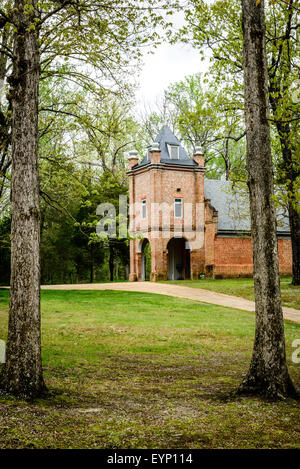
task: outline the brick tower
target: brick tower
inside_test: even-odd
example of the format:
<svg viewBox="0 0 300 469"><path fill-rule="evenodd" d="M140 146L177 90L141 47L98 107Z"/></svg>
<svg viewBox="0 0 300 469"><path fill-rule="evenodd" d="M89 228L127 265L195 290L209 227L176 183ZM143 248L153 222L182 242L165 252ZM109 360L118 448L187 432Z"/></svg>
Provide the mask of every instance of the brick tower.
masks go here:
<svg viewBox="0 0 300 469"><path fill-rule="evenodd" d="M190 159L178 140L168 127L164 126L158 135L142 161L138 163L138 155L136 151L130 152L128 173L130 188L130 231L131 235L130 246L130 281L145 280L147 267L150 272L150 281L170 279L199 278L199 274L204 271L205 258L204 239L204 172L204 158L200 149L196 148L194 159ZM146 265L150 257L144 253L149 246L151 250L151 267Z"/></svg>

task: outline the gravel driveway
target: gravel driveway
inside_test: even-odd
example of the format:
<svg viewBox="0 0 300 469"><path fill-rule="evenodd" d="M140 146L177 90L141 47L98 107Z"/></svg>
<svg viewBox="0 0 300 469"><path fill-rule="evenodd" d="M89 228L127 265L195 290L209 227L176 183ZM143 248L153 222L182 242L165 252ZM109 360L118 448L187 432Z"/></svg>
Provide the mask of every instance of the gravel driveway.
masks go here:
<svg viewBox="0 0 300 469"><path fill-rule="evenodd" d="M248 311L255 311L255 305L253 301L248 300L238 297L215 292L208 290L183 286L150 282L124 282L120 283L69 284L63 285L52 285L42 286L41 289L56 290L116 290L142 292L159 294L194 300L218 305ZM283 307L284 318L295 322L300 323L300 310L287 307Z"/></svg>

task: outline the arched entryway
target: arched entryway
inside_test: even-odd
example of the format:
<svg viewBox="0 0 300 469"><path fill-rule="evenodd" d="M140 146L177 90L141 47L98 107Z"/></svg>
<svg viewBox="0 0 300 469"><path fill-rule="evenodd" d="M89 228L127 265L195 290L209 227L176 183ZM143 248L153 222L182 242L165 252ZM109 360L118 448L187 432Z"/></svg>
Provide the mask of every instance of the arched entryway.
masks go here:
<svg viewBox="0 0 300 469"><path fill-rule="evenodd" d="M168 280L173 280L190 279L190 247L188 242L183 238L172 238L168 243L167 247L168 263Z"/></svg>
<svg viewBox="0 0 300 469"><path fill-rule="evenodd" d="M150 280L151 270L151 248L149 240L145 238L142 242L141 251L141 280L144 281L148 281Z"/></svg>

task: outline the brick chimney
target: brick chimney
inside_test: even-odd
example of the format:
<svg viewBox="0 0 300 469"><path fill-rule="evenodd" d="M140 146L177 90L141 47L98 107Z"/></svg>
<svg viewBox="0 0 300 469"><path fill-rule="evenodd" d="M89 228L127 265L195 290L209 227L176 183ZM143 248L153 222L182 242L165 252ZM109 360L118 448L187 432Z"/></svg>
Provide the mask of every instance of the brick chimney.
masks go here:
<svg viewBox="0 0 300 469"><path fill-rule="evenodd" d="M195 148L194 155L194 161L200 166L204 167L204 155L202 150L200 146L196 146Z"/></svg>
<svg viewBox="0 0 300 469"><path fill-rule="evenodd" d="M131 150L129 153L128 162L129 160L129 169L131 170L134 166L138 164L139 159L138 156L138 152L135 150Z"/></svg>
<svg viewBox="0 0 300 469"><path fill-rule="evenodd" d="M150 149L150 159L151 163L160 163L161 159L161 152L159 148L159 143L157 142L153 142Z"/></svg>

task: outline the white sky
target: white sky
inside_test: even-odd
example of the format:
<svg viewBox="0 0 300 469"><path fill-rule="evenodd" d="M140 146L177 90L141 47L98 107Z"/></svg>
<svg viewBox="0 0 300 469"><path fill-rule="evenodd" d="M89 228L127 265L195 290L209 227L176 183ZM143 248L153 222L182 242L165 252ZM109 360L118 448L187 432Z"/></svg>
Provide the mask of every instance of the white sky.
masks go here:
<svg viewBox="0 0 300 469"><path fill-rule="evenodd" d="M149 106L154 107L156 102L163 94L164 90L173 82L181 81L186 76L200 72L204 72L208 70L208 60L201 61L199 51L186 44L179 43L172 45L166 42L154 49L154 54L144 54L144 65L140 74L139 81L140 86L137 90L136 96L137 102L137 109L141 109ZM184 18L183 14L175 14L171 19L174 23L176 29L181 27L184 23Z"/></svg>
<svg viewBox="0 0 300 469"><path fill-rule="evenodd" d="M138 106L149 105L153 105L158 97L162 96L165 89L172 83L182 80L185 76L200 72L207 72L207 61L201 61L199 52L188 45L184 44L178 44L172 45L165 43L157 48L153 54L147 54L144 58L144 66L142 69L139 80L140 86L136 93Z"/></svg>

